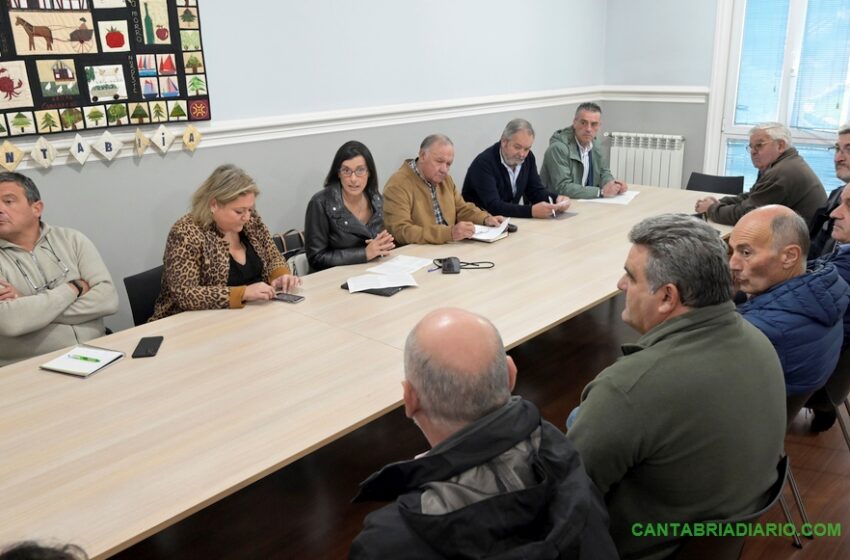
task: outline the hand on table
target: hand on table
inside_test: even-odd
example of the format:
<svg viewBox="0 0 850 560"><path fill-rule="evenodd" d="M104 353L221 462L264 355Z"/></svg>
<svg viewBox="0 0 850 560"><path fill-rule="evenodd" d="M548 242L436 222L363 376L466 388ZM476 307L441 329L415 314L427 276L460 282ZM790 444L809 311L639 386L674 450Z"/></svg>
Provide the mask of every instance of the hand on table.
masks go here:
<svg viewBox="0 0 850 560"><path fill-rule="evenodd" d="M370 261L378 257L383 257L388 256L391 250L395 248L393 236L389 234L386 230L383 230L373 239L366 240L366 252L367 260Z"/></svg>

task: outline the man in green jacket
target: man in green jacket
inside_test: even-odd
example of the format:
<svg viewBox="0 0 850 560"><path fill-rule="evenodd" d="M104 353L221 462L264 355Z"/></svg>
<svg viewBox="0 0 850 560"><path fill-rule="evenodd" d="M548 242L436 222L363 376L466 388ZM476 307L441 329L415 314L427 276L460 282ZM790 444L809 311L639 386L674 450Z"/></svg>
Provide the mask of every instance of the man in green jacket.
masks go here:
<svg viewBox="0 0 850 560"><path fill-rule="evenodd" d="M587 102L578 106L572 126L556 131L550 139L550 144L544 156L543 165L540 175L543 182L550 190L569 197L583 199L616 196L627 191L628 187L624 181L615 180L604 161L598 146L593 143L601 122L601 107L595 103Z"/></svg>
<svg viewBox="0 0 850 560"><path fill-rule="evenodd" d="M632 247L625 263L625 273L618 285L626 299L622 319L642 335L637 343L624 345L624 356L602 372L584 389L577 418L567 434L580 454L588 474L605 496L609 511L611 532L622 558L668 558L682 544L682 524L725 519L751 513L764 506L769 490L775 481L785 433L785 386L781 364L769 339L735 312L726 249L718 233L705 223L691 217L669 214L646 219L630 231Z"/></svg>

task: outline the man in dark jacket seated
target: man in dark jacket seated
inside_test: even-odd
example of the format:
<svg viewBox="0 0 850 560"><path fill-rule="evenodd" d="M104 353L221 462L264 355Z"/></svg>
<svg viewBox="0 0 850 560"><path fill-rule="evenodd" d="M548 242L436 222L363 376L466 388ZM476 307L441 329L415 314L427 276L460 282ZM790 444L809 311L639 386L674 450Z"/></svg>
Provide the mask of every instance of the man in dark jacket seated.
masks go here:
<svg viewBox="0 0 850 560"><path fill-rule="evenodd" d="M826 262L807 272L806 257L809 247L809 234L805 221L791 209L778 205L769 205L754 210L742 217L730 235L730 267L736 287L748 296L748 300L737 308L741 315L767 335L779 355L785 377L789 423L812 393L825 383L837 363L844 338L843 319L850 297L850 289L833 264Z"/></svg>
<svg viewBox="0 0 850 560"><path fill-rule="evenodd" d="M807 223L811 223L820 207L826 203L827 198L822 184L814 172L793 146L789 129L781 123L770 122L755 126L750 131L748 150L753 164L759 171L757 180L749 192L717 199L710 196L699 200L694 207L697 213L706 214L709 219L720 224L734 225L748 212L755 208L771 204L780 204L791 208L803 217Z"/></svg>
<svg viewBox="0 0 850 560"><path fill-rule="evenodd" d="M830 214L831 222L831 238L836 243L832 251L811 263L810 268L815 269L822 267L826 263L830 263L835 266L839 274L846 282L850 283L850 185L842 188L838 204ZM836 412L823 390L818 390L806 405L813 410L814 414L810 427L813 432L822 432L827 430L836 422ZM844 340L841 351L845 351L850 344L850 306L844 317ZM842 149L846 149L847 153L841 155L845 166L850 167L850 134L848 134ZM838 167L838 159L840 151L836 155L836 167Z"/></svg>
<svg viewBox="0 0 850 560"><path fill-rule="evenodd" d="M844 186L832 190L825 205L818 209L810 224L810 231L811 245L808 257L812 260L832 252L836 243L845 243L850 242L850 234L845 234L848 239L838 241L831 235L834 219L832 213L839 205ZM834 154L834 162L837 178L841 180L846 184L850 182L850 123L846 123L839 128L836 143L830 148Z"/></svg>
<svg viewBox="0 0 850 560"><path fill-rule="evenodd" d="M570 204L569 197L546 190L538 173L536 161L531 149L535 136L534 130L529 122L523 119L514 119L508 123L503 132L500 141L486 149L474 159L467 172L463 185L462 195L464 199L495 215L525 218L550 218L567 210Z"/></svg>
<svg viewBox="0 0 850 560"><path fill-rule="evenodd" d="M520 559L551 558L618 558L608 530L608 518L599 492L591 483L574 448L557 428L540 418L539 410L530 402L510 395L517 372L494 326L484 318L459 309L439 309L428 314L414 328L406 341L403 395L406 415L418 425L433 449L412 460L390 464L363 482L356 501L395 501L365 517L364 528L351 547L350 558L417 559L499 557Z"/></svg>

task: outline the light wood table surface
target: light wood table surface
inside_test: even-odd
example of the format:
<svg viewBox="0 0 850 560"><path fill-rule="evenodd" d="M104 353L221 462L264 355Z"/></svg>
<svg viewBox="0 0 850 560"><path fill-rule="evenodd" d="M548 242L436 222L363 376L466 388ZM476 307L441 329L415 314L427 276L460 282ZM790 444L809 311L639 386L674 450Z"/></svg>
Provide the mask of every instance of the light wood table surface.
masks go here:
<svg viewBox="0 0 850 560"><path fill-rule="evenodd" d="M241 309L185 313L98 339L94 344L126 352L128 357L85 380L37 369L60 351L0 368L0 546L23 539L75 542L95 558L109 556L269 474L400 405L403 346L408 330L429 310L446 305L459 306L491 318L510 348L614 295L628 249L627 230L645 216L674 211L689 212L702 193L634 186L642 193L627 207L574 201L571 216L557 220L515 220L520 231L492 244L469 241L441 246L407 246L395 252L429 259L456 256L465 261L494 261L492 270L465 270L455 276L421 270L414 275L420 285L387 298L365 294L350 294L339 287L348 277L363 273L371 264L335 268L303 278L305 302L293 305L270 301ZM149 359L128 358L141 336L165 336L159 355Z"/></svg>

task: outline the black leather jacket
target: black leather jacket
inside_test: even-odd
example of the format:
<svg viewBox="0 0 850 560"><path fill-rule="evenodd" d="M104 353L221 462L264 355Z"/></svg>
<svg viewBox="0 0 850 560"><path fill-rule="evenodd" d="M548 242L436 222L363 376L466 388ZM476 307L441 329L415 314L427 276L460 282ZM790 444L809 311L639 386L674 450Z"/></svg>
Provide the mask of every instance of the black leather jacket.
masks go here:
<svg viewBox="0 0 850 560"><path fill-rule="evenodd" d="M367 262L365 240L374 238L383 229L383 210L382 197L379 193L372 197L371 202L373 213L368 223L364 225L344 206L340 184L334 183L325 187L311 198L306 210L305 223L306 252L311 270L320 270L336 266L363 263Z"/></svg>

